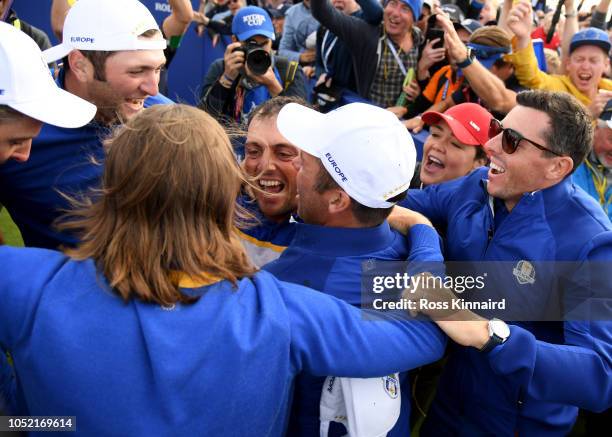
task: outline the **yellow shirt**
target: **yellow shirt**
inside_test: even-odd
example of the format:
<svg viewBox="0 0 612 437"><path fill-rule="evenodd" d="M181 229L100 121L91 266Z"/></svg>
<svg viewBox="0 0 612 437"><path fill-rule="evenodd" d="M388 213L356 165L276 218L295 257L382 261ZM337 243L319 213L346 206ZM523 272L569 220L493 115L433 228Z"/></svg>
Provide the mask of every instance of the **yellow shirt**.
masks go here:
<svg viewBox="0 0 612 437"><path fill-rule="evenodd" d="M543 89L553 91L564 91L569 93L576 97L586 106L590 105L591 99L578 90L571 81L568 75L551 75L540 71L531 41L526 48L513 51L512 55L508 55L504 58L513 63L514 67L515 75L522 86L532 89ZM612 81L608 79L601 79L598 85L598 89L612 90Z"/></svg>

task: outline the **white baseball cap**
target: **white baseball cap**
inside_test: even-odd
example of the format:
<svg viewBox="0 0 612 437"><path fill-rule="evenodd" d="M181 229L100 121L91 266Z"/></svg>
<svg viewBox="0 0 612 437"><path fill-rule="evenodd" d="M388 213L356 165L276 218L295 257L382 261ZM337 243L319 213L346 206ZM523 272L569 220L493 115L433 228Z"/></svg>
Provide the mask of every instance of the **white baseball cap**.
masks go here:
<svg viewBox="0 0 612 437"><path fill-rule="evenodd" d="M349 436L370 437L383 437L393 428L399 417L401 408L401 399L400 386L398 374L388 376L375 378L359 378L327 377L323 386L320 403L320 436L327 436L330 422L338 422L344 425Z"/></svg>
<svg viewBox="0 0 612 437"><path fill-rule="evenodd" d="M281 134L290 142L302 150L320 159L325 168L342 189L354 200L368 207L375 208L389 208L393 206L389 199L407 190L413 175L416 163L416 150L412 137L395 115L384 109L364 103L352 103L325 114L316 111L295 103L289 103L282 108L277 117L277 126Z"/></svg>
<svg viewBox="0 0 612 437"><path fill-rule="evenodd" d="M69 10L64 23L62 43L44 51L44 55L47 62L51 62L61 59L74 49L83 50L112 51L145 50L162 50L166 48L166 42L163 38L157 39L143 39L137 37L148 30L160 30L154 18L146 6L136 0L80 0Z"/></svg>
<svg viewBox="0 0 612 437"><path fill-rule="evenodd" d="M53 125L68 128L75 128L87 124L94 116L97 110L96 106L60 88L56 85L37 45L31 38L21 31L6 23L0 21L0 105L6 105L17 111L37 120Z"/></svg>

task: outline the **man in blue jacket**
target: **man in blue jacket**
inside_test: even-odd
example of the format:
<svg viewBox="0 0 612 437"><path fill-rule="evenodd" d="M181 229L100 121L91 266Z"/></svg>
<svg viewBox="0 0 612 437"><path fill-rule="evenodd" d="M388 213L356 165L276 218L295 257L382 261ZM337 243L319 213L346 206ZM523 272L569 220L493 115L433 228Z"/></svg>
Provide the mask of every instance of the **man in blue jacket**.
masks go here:
<svg viewBox="0 0 612 437"><path fill-rule="evenodd" d="M530 305L540 300L543 294L562 296L566 304L575 299L576 283L546 270L560 268L559 263L543 265L541 261L572 262L593 268L599 262L612 261L612 226L598 204L582 190L573 185L569 176L582 162L592 142L591 119L576 99L564 93L529 91L517 95L518 105L500 122L491 120L491 140L484 146L491 163L489 168L477 169L466 177L411 193L402 204L423 213L433 222L447 227L446 259L452 261L507 261L506 279L493 284L513 304L521 294ZM544 323L533 317L521 319L530 321L508 325L498 319L470 324L439 325L462 344L480 349L457 347L452 352L441 379L436 397L421 431L422 435L472 435L484 433L498 435L564 435L570 431L578 412L578 407L596 411L607 409L612 403L612 328L608 310L593 321L580 317L555 318L553 322ZM604 305L610 301L610 288L601 270L592 270L590 290L598 292ZM467 340L456 335L467 328Z"/></svg>
<svg viewBox="0 0 612 437"><path fill-rule="evenodd" d="M166 43L153 17L146 7L136 0L80 0L70 10L66 18L62 43L44 52L47 62L63 59L63 68L58 79L58 85L67 91L95 104L98 108L94 121L78 129L65 129L45 124L39 136L33 143L30 160L25 164L9 163L0 168L0 203L6 207L20 230L26 245L56 249L59 245L73 245L76 241L73 236L55 231L53 224L68 206L64 196L78 196L98 187L104 158L104 151L101 140L114 126L137 113L144 107L157 103L168 103L169 99L158 94L159 74L165 62L163 51ZM58 106L57 111L64 111Z"/></svg>
<svg viewBox="0 0 612 437"><path fill-rule="evenodd" d="M583 164L580 165L572 176L574 183L582 188L594 198L597 200L610 219L612 219L612 99L608 103L597 120L596 125L593 142L593 149L587 156Z"/></svg>
<svg viewBox="0 0 612 437"><path fill-rule="evenodd" d="M369 261L397 261L402 260L441 261L438 238L432 228L424 224L411 227L409 240L391 230L386 220L396 202L404 197L414 172L416 153L411 137L393 114L375 106L359 103L350 104L324 115L301 105L289 103L280 110L275 124L285 141L302 149L300 157L294 161L297 169L297 213L304 222L295 224L295 235L289 246L278 259L263 268L283 280L311 287L359 307L362 301L361 289L362 263ZM319 431L319 406L324 378L303 374L296 379L293 404L288 435L317 435ZM423 341L414 350L415 357L421 357L421 364L429 363L442 356L445 341L433 324L416 322L410 325ZM401 414L390 435L409 435L410 385L404 374L400 376L402 392ZM346 433L332 424L329 435L342 435Z"/></svg>

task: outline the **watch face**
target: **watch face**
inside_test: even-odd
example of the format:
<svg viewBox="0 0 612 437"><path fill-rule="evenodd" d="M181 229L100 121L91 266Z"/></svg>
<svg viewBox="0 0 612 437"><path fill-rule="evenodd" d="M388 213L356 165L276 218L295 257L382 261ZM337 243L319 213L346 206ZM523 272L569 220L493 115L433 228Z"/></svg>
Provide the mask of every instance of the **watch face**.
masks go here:
<svg viewBox="0 0 612 437"><path fill-rule="evenodd" d="M489 325L492 333L504 340L508 338L510 334L510 330L507 324L501 320L497 319L493 319L489 321Z"/></svg>

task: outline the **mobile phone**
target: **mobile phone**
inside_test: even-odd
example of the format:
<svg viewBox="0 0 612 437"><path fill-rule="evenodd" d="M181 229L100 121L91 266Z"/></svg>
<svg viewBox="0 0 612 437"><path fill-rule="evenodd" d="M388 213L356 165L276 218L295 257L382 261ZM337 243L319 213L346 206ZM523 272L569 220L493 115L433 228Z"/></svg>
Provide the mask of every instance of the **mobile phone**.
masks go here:
<svg viewBox="0 0 612 437"><path fill-rule="evenodd" d="M434 44L432 48L442 48L444 45L444 32L441 28L437 27L436 14L432 14L428 19L427 31L425 37L426 41L430 41L437 38L440 40Z"/></svg>

